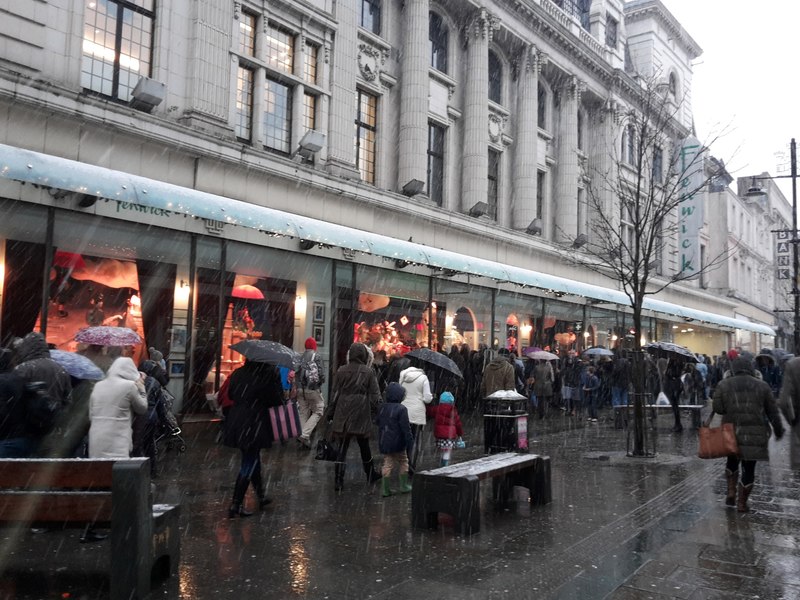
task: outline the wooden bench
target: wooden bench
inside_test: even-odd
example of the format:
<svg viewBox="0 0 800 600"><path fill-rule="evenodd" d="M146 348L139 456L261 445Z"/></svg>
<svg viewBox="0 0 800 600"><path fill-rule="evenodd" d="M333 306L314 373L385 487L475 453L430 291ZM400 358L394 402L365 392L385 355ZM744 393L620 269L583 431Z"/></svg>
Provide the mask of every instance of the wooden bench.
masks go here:
<svg viewBox="0 0 800 600"><path fill-rule="evenodd" d="M466 536L480 531L480 481L492 478L493 499L498 507L507 507L513 486L528 487L531 504L542 505L552 501L550 457L529 454L502 453L427 471L421 471L414 474L412 496L412 526L416 528L436 529L439 511L454 517L456 531Z"/></svg>
<svg viewBox="0 0 800 600"><path fill-rule="evenodd" d="M180 539L178 527L179 506L152 504L149 461L145 458L128 459L0 459L0 524L26 528L36 526L80 528L90 525L110 528L110 599L115 600L144 598L151 590L151 581L157 577L177 574L180 555Z"/></svg>

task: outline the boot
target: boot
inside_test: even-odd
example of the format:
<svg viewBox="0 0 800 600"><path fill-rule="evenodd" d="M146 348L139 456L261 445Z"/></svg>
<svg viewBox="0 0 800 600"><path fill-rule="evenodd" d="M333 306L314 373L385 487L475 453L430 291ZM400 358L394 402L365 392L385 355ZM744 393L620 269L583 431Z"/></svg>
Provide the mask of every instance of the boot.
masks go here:
<svg viewBox="0 0 800 600"><path fill-rule="evenodd" d="M749 512L750 510L749 506L747 505L747 501L749 497L753 487L752 483L745 486L740 483L738 486L738 497L737 508L738 512L743 513Z"/></svg>
<svg viewBox="0 0 800 600"><path fill-rule="evenodd" d="M382 477L381 484L382 492L382 496L385 497L391 496L393 492L390 488L390 477Z"/></svg>
<svg viewBox="0 0 800 600"><path fill-rule="evenodd" d="M738 479L738 471L731 472L730 470L726 469L727 487L727 494L725 504L732 507L736 505L736 495Z"/></svg>
<svg viewBox="0 0 800 600"><path fill-rule="evenodd" d="M235 484L233 498L228 514L229 518L235 518L236 516L245 517L251 516L253 513L246 510L244 506L244 498L249 482L248 478L238 476Z"/></svg>
<svg viewBox="0 0 800 600"><path fill-rule="evenodd" d="M412 491L412 487L409 483L409 478L408 473L401 473L399 477L400 479L400 493L408 493Z"/></svg>
<svg viewBox="0 0 800 600"><path fill-rule="evenodd" d="M375 468L373 460L371 460L363 463L364 467L364 471L366 475L367 480L370 484L378 482L382 479L382 474L378 471Z"/></svg>
<svg viewBox="0 0 800 600"><path fill-rule="evenodd" d="M341 491L343 488L343 483L345 472L345 464L338 462L335 465L335 480L334 491Z"/></svg>
<svg viewBox="0 0 800 600"><path fill-rule="evenodd" d="M253 473L251 479L251 483L254 490L259 501L259 508L263 509L272 502L272 499L267 497L261 474L260 468L257 468Z"/></svg>

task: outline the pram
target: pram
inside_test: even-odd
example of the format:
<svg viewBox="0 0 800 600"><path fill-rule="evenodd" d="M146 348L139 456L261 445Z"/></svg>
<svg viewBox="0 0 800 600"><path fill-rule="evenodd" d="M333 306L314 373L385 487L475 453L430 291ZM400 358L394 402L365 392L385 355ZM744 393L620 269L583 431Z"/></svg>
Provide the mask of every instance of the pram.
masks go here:
<svg viewBox="0 0 800 600"><path fill-rule="evenodd" d="M172 411L174 397L166 388L162 388L162 400L157 408L158 416L155 435L155 443L157 455L159 452L159 446L163 445L167 451L177 448L178 453L182 453L186 451L186 443L184 439L181 435L181 430L175 417Z"/></svg>

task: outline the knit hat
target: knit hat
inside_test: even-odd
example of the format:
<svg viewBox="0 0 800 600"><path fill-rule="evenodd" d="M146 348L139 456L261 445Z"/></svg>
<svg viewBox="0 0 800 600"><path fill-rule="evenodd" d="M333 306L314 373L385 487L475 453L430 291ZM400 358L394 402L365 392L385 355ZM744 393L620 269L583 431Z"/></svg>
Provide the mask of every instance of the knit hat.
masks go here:
<svg viewBox="0 0 800 600"><path fill-rule="evenodd" d="M739 355L738 351L735 349L730 349L727 354L729 360L733 360L737 358Z"/></svg>
<svg viewBox="0 0 800 600"><path fill-rule="evenodd" d="M453 404L454 402L454 398L451 392L443 392L440 396L440 403L447 404Z"/></svg>
<svg viewBox="0 0 800 600"><path fill-rule="evenodd" d="M308 337L305 341L305 349L317 351L317 344L314 338L312 337Z"/></svg>
<svg viewBox="0 0 800 600"><path fill-rule="evenodd" d="M156 363L159 363L163 358L163 354L154 347L148 347L148 351L150 359Z"/></svg>
<svg viewBox="0 0 800 600"><path fill-rule="evenodd" d="M385 394L387 403L400 403L404 399L406 392L405 388L397 382L393 382L388 384Z"/></svg>

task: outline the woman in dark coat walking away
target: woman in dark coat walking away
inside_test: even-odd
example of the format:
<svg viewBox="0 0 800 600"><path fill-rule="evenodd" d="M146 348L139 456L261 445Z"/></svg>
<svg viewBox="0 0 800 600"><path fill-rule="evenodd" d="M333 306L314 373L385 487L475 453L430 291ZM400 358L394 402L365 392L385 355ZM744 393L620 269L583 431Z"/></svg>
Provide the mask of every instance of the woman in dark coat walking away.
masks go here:
<svg viewBox="0 0 800 600"><path fill-rule="evenodd" d="M373 483L381 479L381 474L374 467L369 441L381 399L378 382L371 366L371 356L366 346L361 343L353 343L349 350L347 358L348 362L337 370L331 393L332 400L327 411L326 420L332 422L331 431L338 444L338 457L335 467L335 490L340 491L343 487L347 451L351 440L355 439L359 446L364 470L369 482Z"/></svg>
<svg viewBox="0 0 800 600"><path fill-rule="evenodd" d="M279 369L273 365L246 360L244 365L231 374L228 395L233 403L226 420L223 442L226 446L237 448L241 451L241 467L235 483L233 497L229 510L229 518L249 516L253 514L245 509L244 498L249 484L252 483L261 509L272 501L267 498L261 472L260 449L270 448L273 441L272 431L268 409L282 404L284 396Z"/></svg>
<svg viewBox="0 0 800 600"><path fill-rule="evenodd" d="M726 505L731 506L736 505L739 512L749 512L747 501L753 486L756 461L769 459L768 446L771 425L777 441L783 436L784 428L770 386L755 377L752 365L749 359L738 357L731 362L731 376L720 382L715 391L713 399L713 412L723 415L723 423L733 423L739 454L728 456L726 466L727 490ZM737 485L740 461L742 468L741 483Z"/></svg>

